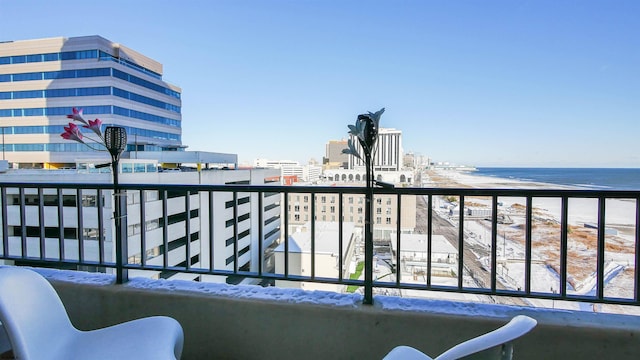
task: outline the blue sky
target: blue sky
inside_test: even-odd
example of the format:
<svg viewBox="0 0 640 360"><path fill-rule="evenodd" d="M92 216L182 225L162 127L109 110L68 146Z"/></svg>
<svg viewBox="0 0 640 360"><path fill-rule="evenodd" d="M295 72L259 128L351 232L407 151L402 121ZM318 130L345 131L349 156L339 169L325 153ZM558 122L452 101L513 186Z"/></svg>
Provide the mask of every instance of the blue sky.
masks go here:
<svg viewBox="0 0 640 360"><path fill-rule="evenodd" d="M327 140L345 138L358 113L386 108L380 126L402 129L405 150L429 156L432 160L483 166L640 167L640 1L478 1L351 1L347 0L175 1L152 0L70 1L0 0L0 41L63 36L99 35L136 50L164 64L164 79L183 88L183 141L192 150L238 153L240 163L251 163L256 157L305 161L311 158L321 160Z"/></svg>

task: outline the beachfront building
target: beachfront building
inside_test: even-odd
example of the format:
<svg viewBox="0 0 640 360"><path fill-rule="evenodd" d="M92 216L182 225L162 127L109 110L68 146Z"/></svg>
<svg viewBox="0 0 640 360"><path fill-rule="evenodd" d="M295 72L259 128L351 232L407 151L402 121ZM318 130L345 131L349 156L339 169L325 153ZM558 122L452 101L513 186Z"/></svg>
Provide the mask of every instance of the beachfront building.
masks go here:
<svg viewBox="0 0 640 360"><path fill-rule="evenodd" d="M276 274L285 274L285 254L288 249L287 267L289 275L309 276L313 273L315 277L338 278L340 269L340 255L339 224L335 222L316 221L313 228L309 221L290 234L286 246L284 241L274 250ZM345 221L342 225L342 277L348 278L350 273L355 273L357 248L362 239L362 227L357 227L354 223ZM344 285L303 282L297 282L277 280L275 286L301 288L307 290L322 290L339 292L343 289ZM312 250L314 255L312 261Z"/></svg>
<svg viewBox="0 0 640 360"><path fill-rule="evenodd" d="M377 150L373 158L374 171L398 171L402 169L403 161L402 134L401 130L389 128L380 128L378 134L377 145ZM356 169L365 167L364 161L352 155L349 155L349 169ZM355 137L351 134L351 141L355 144L356 148L361 155L363 154L360 144Z"/></svg>
<svg viewBox="0 0 640 360"><path fill-rule="evenodd" d="M0 125L2 129L3 157L15 168L40 168L49 169L72 168L79 158L95 157L95 153L82 144L65 140L60 135L69 121L65 115L71 114L73 107L82 108L86 118L100 118L105 125L125 126L128 136L128 150L132 153L172 151L183 151L182 138L181 89L163 80L162 64L123 45L112 42L99 36L79 37L0 42Z"/></svg>

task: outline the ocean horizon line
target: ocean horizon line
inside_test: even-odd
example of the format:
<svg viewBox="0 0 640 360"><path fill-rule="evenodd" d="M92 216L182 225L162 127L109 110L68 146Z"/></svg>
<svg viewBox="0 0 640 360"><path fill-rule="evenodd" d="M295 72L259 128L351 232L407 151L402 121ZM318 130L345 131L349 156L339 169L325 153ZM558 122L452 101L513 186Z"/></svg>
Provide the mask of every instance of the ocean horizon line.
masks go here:
<svg viewBox="0 0 640 360"><path fill-rule="evenodd" d="M567 186L574 186L582 188L586 188L606 190L640 190L640 168L564 168L520 167L476 167L475 171L469 172L470 175L484 176L529 182L535 182Z"/></svg>

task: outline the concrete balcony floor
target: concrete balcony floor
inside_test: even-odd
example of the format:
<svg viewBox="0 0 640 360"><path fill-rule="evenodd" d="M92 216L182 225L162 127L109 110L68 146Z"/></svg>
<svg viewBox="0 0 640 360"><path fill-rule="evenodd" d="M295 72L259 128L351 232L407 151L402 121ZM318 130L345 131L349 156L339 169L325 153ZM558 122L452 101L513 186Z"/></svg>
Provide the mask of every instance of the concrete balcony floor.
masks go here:
<svg viewBox="0 0 640 360"><path fill-rule="evenodd" d="M424 300L376 296L373 305L363 305L360 296L324 292L218 284L140 279L135 278L125 285L114 285L112 276L53 270L39 270L51 281L61 297L74 324L82 330L93 329L144 316L163 315L174 317L183 325L185 337L183 359L327 359L380 359L396 345L411 345L432 356L436 356L453 345L501 326L515 315L524 314L536 319L539 325L531 332L515 342L515 359L636 359L640 353L640 317L620 315L433 300Z"/></svg>

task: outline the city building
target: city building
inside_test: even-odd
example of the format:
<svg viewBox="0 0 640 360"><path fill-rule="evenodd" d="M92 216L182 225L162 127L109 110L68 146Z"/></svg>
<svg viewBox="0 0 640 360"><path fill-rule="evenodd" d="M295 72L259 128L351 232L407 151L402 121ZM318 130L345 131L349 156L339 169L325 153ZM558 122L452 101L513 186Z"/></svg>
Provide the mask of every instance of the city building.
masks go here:
<svg viewBox="0 0 640 360"><path fill-rule="evenodd" d="M313 273L315 277L338 278L340 267L339 260L343 258L342 271L342 276L347 279L350 273L355 273L355 266L357 247L362 237L362 227L356 227L353 222L342 222L342 254L340 254L339 226L337 222L316 221L312 232L311 222L306 223L288 236L287 245L283 242L274 250L276 274L285 274L285 248L288 244L288 260L287 260L289 275L295 275L308 276ZM276 280L276 287L294 287L309 290L322 290L340 292L344 287L343 285L306 282L294 282L282 280Z"/></svg>
<svg viewBox="0 0 640 360"><path fill-rule="evenodd" d="M271 256L280 236L280 193L265 194L261 203L257 193L236 192L234 205L234 192L189 192L187 201L185 191L171 191L145 190L126 192L127 199L126 220L129 263L138 264L143 260L142 247L147 265L183 267L189 262L188 267L209 269L212 263L216 269L225 270L258 271L259 258L258 243L262 241L264 271L273 271L274 265ZM98 261L101 255L107 263L115 260L115 221L107 221L110 225L101 230L97 225L101 216L107 220L114 212L112 190L104 190L99 197L97 190L83 190L79 199L77 189L49 189L40 196L36 189L28 189L22 195L9 183L48 183L65 184L78 182L102 184L111 182L111 173L81 172L74 170L47 170L11 169L0 175L0 179L7 187L7 226L10 254L21 254L20 239L26 237L28 244L25 251L35 257L40 252L41 230L37 214L39 203L44 203L44 213L57 214L60 201L65 214L75 215L82 211L81 222L78 217L63 215L63 231L59 227L57 215L46 217L51 223L42 224L46 256L77 260L81 255L84 259ZM244 184L265 185L278 172L269 169L233 170L217 170L197 172L156 172L157 165L147 166L149 161L122 160L125 168L142 168L150 171L120 174L120 184L174 184L187 185L210 184ZM172 278L220 282L219 278L166 270L140 272L132 270L129 275L159 278ZM100 249L98 240L101 233L104 240L104 250ZM261 235L258 230L260 217L265 222ZM189 242L189 260L184 256ZM166 218L163 208L166 199ZM64 242L62 256L60 242ZM163 230L166 226L166 244ZM243 281L235 277L234 282Z"/></svg>
<svg viewBox="0 0 640 360"><path fill-rule="evenodd" d="M323 172L323 176L326 181L336 185L353 185L354 183L358 183L364 186L366 177L366 170L363 168L353 170L349 169L328 169ZM374 172L375 180L380 181L398 186L412 186L414 182L415 172L414 170L401 170L397 171L380 171Z"/></svg>
<svg viewBox="0 0 640 360"><path fill-rule="evenodd" d="M335 169L342 168L347 169L349 166L349 155L341 151L347 148L347 140L330 140L325 146L325 156L323 159L323 169Z"/></svg>
<svg viewBox="0 0 640 360"><path fill-rule="evenodd" d="M403 161L402 134L400 130L389 128L379 128L378 137L376 144L377 150L373 158L374 171L398 171L402 169ZM352 155L349 155L349 169L357 169L360 167L364 167L364 161ZM362 154L361 146L355 137L351 134L351 139L359 153Z"/></svg>
<svg viewBox="0 0 640 360"><path fill-rule="evenodd" d="M0 182L69 183L109 183L113 180L110 167L95 167L111 161L108 153L97 151L81 143L63 139L60 135L71 120L67 118L74 108L82 109L85 120L99 118L105 124L125 127L127 134L127 146L118 167L120 183L200 185L244 184L265 185L279 180L280 171L261 169L227 171L222 169L237 169L237 154L185 151L182 138L181 89L163 80L162 64L136 51L98 36L79 37L0 42L0 127L2 131L2 157ZM148 264L175 267L215 267L219 269L257 271L259 256L264 256L264 271L273 270L273 262L267 254L280 237L280 197L277 193L258 199L258 194L235 192L181 192L147 190L127 192L127 238L130 249L129 263L145 260ZM9 202L7 223L10 239L28 238L27 252L38 250L42 239L46 253L61 256L114 259L114 220L104 229L97 229L98 216L109 216L114 212L112 190L106 190L99 196L96 190L83 192L80 199L75 189L51 189L50 193L8 193ZM44 224L44 236L41 224L34 223L38 216L28 217L26 226L20 226L22 211L35 212L41 200L45 203L44 212L56 212L59 199L66 211L82 213L81 221L66 220L62 229L55 224ZM152 277L173 277L202 280L201 276L164 270L143 274ZM104 250L97 247L100 235L105 241ZM262 234L257 231L260 217L264 222ZM259 241L265 252L258 255Z"/></svg>
<svg viewBox="0 0 640 360"><path fill-rule="evenodd" d="M121 44L115 43L98 36L66 37L6 42L0 43L0 127L2 131L3 158L14 168L34 168L57 169L73 167L78 160L88 157L95 157L95 152L83 144L63 139L60 135L69 121L66 115L71 114L73 107L82 108L86 119L100 118L105 125L125 126L128 136L128 146L123 157L152 158L162 161L160 153L181 152L186 147L182 143L181 89L163 80L162 64ZM211 154L190 159L195 163L237 163L237 157L224 153L222 157ZM175 166L175 159L166 159L170 167Z"/></svg>
<svg viewBox="0 0 640 360"><path fill-rule="evenodd" d="M409 152L404 154L403 161L403 167L406 168L414 168L418 167L417 160L418 160L416 156L413 152Z"/></svg>
<svg viewBox="0 0 640 360"><path fill-rule="evenodd" d="M429 254L427 234L400 234L400 237L402 245L400 253L401 262L400 270L405 273L415 276L420 273L426 273L428 268L428 260ZM431 242L431 273L436 276L451 276L457 272L458 252L444 236L433 234ZM392 256L392 260L395 264L397 252L397 241L391 241ZM391 233L391 238L395 239L398 233Z"/></svg>
<svg viewBox="0 0 640 360"><path fill-rule="evenodd" d="M397 213L398 206L397 196L386 194L375 195L372 222L378 238L388 238L388 234L397 229L397 223L399 219L402 232L410 233L414 231L416 226L416 196L402 196L401 200L402 204L400 219ZM318 195L313 199L307 194L294 193L288 195L288 219L293 231L310 221L312 217L312 205L314 209L314 217L316 221L329 222L339 222L339 195L335 193L329 193ZM352 194L344 194L342 206L343 216L342 221L353 223L357 226L364 227L365 209L365 200L364 195Z"/></svg>
<svg viewBox="0 0 640 360"><path fill-rule="evenodd" d="M278 160L256 159L254 161L254 167L259 168L267 168L280 169L280 171L282 178L293 177L293 176L297 177L298 181L308 182L312 183L317 181L321 178L322 172L322 167L317 165L310 164L306 165L300 165L300 163L296 161L286 160Z"/></svg>

